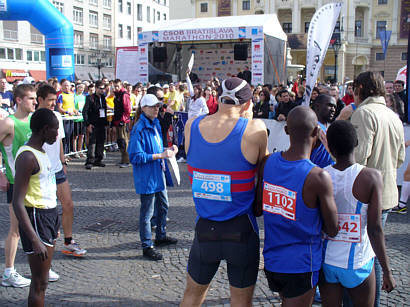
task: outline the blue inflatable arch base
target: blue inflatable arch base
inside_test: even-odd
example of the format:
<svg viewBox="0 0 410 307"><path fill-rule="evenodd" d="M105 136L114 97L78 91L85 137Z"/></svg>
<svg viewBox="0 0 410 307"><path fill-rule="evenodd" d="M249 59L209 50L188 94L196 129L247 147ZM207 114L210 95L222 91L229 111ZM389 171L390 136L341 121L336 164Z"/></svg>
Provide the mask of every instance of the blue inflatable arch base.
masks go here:
<svg viewBox="0 0 410 307"><path fill-rule="evenodd" d="M57 9L47 0L3 0L5 3L5 10L0 12L0 20L7 20L28 21L45 36L45 43L46 65L47 79L51 77L56 77L60 80L64 78L74 82L74 35L72 23Z"/></svg>

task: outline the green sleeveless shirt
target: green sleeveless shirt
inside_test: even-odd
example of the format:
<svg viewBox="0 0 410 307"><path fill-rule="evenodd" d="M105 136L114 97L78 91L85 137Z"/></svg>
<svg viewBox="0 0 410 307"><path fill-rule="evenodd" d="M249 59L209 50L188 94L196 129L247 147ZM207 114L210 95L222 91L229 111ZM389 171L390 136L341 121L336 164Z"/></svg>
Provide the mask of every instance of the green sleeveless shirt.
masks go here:
<svg viewBox="0 0 410 307"><path fill-rule="evenodd" d="M8 116L14 121L14 136L12 144L9 146L5 146L0 142L0 148L5 162L6 170L6 176L10 184L14 184L15 166L15 158L18 150L22 146L27 142L31 135L30 123L31 115L29 117L27 122L20 121L13 115Z"/></svg>

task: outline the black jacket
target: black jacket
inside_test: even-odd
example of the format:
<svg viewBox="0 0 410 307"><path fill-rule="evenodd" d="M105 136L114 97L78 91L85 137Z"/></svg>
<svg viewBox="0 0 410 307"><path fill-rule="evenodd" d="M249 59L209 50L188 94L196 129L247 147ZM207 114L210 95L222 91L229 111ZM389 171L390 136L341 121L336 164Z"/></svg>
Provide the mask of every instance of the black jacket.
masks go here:
<svg viewBox="0 0 410 307"><path fill-rule="evenodd" d="M95 126L103 126L107 125L107 107L105 98L102 94L100 98L95 94L93 94L86 97L86 102L83 109L82 113L84 121L85 126L91 124ZM105 116L100 118L100 108L104 109Z"/></svg>

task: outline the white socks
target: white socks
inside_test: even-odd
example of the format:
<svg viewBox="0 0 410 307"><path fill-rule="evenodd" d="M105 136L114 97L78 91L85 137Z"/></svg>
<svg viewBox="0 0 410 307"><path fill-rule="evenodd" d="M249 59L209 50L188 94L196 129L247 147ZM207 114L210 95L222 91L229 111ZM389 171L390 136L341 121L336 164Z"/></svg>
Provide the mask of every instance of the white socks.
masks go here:
<svg viewBox="0 0 410 307"><path fill-rule="evenodd" d="M5 276L10 276L10 274L15 272L15 268L13 267L9 267L11 268L5 268L4 273Z"/></svg>

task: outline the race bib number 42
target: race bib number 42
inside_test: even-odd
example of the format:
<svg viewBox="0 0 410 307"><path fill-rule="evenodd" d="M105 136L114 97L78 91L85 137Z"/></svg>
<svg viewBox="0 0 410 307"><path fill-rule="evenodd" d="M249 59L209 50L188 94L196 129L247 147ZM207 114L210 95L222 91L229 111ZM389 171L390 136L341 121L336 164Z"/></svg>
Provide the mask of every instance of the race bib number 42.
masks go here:
<svg viewBox="0 0 410 307"><path fill-rule="evenodd" d="M329 240L335 241L339 241L353 243L361 243L361 214L350 214L338 213L338 235L332 238L328 237Z"/></svg>
<svg viewBox="0 0 410 307"><path fill-rule="evenodd" d="M296 199L297 193L280 186L274 185L264 181L263 196L263 210L269 213L276 214L280 215L288 219L292 220L296 220Z"/></svg>
<svg viewBox="0 0 410 307"><path fill-rule="evenodd" d="M208 174L195 171L193 173L192 189L194 198L200 198L212 200L223 201L232 201L231 190L231 179L230 175Z"/></svg>

